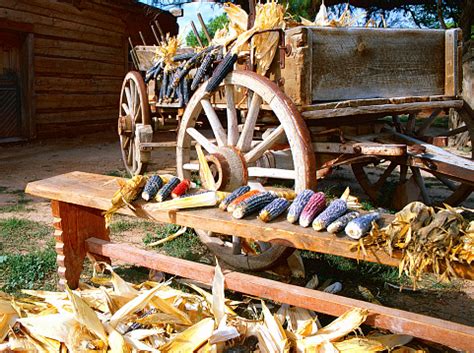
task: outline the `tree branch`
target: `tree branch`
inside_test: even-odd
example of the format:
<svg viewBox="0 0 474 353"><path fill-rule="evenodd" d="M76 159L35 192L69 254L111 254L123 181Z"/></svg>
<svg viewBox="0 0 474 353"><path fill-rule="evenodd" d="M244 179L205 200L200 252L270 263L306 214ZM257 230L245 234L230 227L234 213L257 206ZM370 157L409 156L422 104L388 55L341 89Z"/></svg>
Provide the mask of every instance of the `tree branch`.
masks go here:
<svg viewBox="0 0 474 353"><path fill-rule="evenodd" d="M437 13L438 19L440 23L441 28L446 29L447 27L443 17L443 15L442 0L437 0Z"/></svg>

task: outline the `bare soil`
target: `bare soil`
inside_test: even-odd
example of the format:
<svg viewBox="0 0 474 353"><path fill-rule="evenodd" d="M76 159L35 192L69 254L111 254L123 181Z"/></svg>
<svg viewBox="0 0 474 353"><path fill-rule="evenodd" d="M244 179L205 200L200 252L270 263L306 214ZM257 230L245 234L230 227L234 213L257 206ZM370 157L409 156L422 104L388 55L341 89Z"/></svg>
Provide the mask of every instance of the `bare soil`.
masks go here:
<svg viewBox="0 0 474 353"><path fill-rule="evenodd" d="M0 207L15 205L20 198L26 201L23 208L7 212L1 211L0 218L18 217L49 224L53 221L47 201L20 194L28 182L50 177L59 174L74 171L81 171L104 174L125 175L117 138L113 131L74 138L62 138L0 147L0 191ZM384 305L400 308L470 325L474 325L474 283L469 281L459 281L451 287L438 287L420 292L400 291L393 288L384 288L370 287L371 291L379 298ZM320 184L321 188L338 194L347 186L351 187L352 192L363 199L367 199L348 168L341 168ZM174 172L174 147L152 152L152 160L156 163L150 164L149 171L165 170L167 172ZM110 235L114 240L130 242L138 246L143 246L143 238L146 232L138 227L132 231L125 231ZM342 281L344 285L343 295L351 296L361 299L356 289L358 284L363 284L364 280L336 273L334 278ZM162 135L161 140L174 141L174 133ZM473 199L472 195L468 204L472 205Z"/></svg>

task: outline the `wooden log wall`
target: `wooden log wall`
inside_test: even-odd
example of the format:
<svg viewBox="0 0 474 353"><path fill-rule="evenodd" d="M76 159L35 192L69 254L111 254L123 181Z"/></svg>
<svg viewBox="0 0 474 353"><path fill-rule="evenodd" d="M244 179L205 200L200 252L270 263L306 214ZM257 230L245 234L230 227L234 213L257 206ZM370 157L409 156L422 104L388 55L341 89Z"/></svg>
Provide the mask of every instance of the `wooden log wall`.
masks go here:
<svg viewBox="0 0 474 353"><path fill-rule="evenodd" d="M34 88L36 137L42 137L73 133L90 132L105 129L115 125L118 112L118 103L122 80L129 68L127 38L130 34L135 44L140 44L138 31L142 31L147 41L152 44L154 40L149 25L151 20L158 19L164 29L172 34L177 32L176 19L170 14L137 3L133 0L1 0L0 5L0 22L5 21L0 30L17 30L29 25L34 36L33 46Z"/></svg>

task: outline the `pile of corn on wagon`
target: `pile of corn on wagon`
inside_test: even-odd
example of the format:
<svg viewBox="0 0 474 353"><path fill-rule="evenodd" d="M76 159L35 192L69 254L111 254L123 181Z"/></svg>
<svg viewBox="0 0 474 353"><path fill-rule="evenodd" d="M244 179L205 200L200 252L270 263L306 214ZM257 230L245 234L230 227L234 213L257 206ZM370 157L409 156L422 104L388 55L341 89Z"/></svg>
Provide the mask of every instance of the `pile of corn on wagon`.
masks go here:
<svg viewBox="0 0 474 353"><path fill-rule="evenodd" d="M81 289L73 291L67 288L63 293L37 290L24 290L22 298L15 298L0 291L0 352L113 352L117 353L148 352L173 352L177 353L204 352L312 352L427 352L420 345L412 341L412 336L365 330L366 335L362 333L361 325L367 318L368 312L362 309L352 309L337 318L323 326L315 313L309 310L285 305L273 307L273 314L263 301L245 298L241 301L225 299L223 273L217 264L211 293L191 283L181 282L181 290L170 281L160 282L147 281L137 285L129 283L118 276L108 264L95 262L93 267L96 271L90 281L93 285L81 283Z"/></svg>

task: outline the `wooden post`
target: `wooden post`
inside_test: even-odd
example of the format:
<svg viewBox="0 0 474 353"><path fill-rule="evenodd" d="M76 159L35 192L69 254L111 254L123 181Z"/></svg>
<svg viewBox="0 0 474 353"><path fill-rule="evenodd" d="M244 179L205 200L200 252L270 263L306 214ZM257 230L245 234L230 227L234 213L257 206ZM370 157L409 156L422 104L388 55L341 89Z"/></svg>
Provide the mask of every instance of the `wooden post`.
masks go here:
<svg viewBox="0 0 474 353"><path fill-rule="evenodd" d="M67 284L72 290L78 287L81 271L82 273L84 259L87 253L85 240L92 237L109 241L109 231L105 226L105 221L101 210L89 208L63 202L52 200L51 203L54 222L56 246L59 281L59 288L63 289Z"/></svg>

